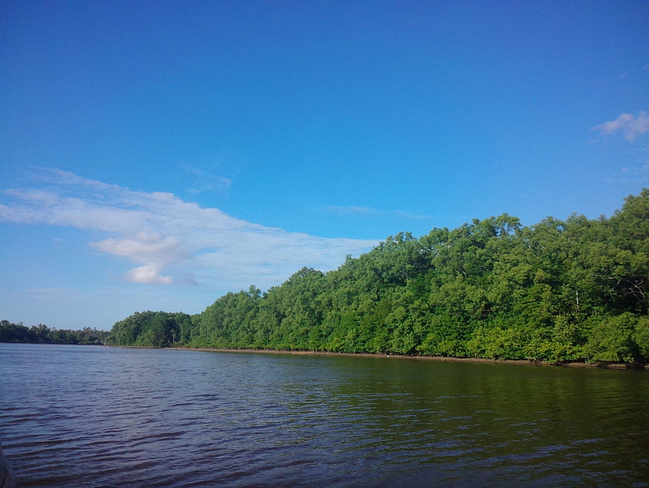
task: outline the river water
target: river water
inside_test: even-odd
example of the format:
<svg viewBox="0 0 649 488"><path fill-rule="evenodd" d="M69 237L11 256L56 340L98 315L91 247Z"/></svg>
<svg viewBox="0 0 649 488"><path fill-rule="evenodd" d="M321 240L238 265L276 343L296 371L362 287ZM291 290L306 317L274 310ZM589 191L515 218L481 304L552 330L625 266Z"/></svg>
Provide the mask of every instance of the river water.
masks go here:
<svg viewBox="0 0 649 488"><path fill-rule="evenodd" d="M20 487L208 486L259 487L322 486L499 486L612 486L649 487L649 372L427 361L407 359L327 356L306 356L49 345L0 344L0 439Z"/></svg>

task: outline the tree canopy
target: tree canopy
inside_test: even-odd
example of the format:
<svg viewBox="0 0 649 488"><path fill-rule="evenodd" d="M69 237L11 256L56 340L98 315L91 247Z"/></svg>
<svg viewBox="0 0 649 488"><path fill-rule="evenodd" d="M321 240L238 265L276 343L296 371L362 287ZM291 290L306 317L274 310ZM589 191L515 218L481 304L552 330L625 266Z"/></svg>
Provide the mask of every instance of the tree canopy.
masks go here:
<svg viewBox="0 0 649 488"><path fill-rule="evenodd" d="M75 344L98 345L104 344L105 339L108 335L108 331L100 331L95 328L85 327L80 330L74 330L50 328L46 325L42 324L30 327L24 326L22 323L16 324L3 319L0 323L0 342L23 343L67 344Z"/></svg>
<svg viewBox="0 0 649 488"><path fill-rule="evenodd" d="M197 315L150 312L137 313L115 324L107 342L120 345L134 345L301 350L537 360L550 361L649 361L649 189L644 189L639 196L628 196L622 209L609 218L590 219L574 213L564 221L549 217L534 226L524 227L517 218L506 214L465 224L455 229L437 228L418 239L405 232L389 238L359 258L350 257L337 269L326 273L308 268L300 269L284 283L263 293L252 285L249 290L226 294Z"/></svg>

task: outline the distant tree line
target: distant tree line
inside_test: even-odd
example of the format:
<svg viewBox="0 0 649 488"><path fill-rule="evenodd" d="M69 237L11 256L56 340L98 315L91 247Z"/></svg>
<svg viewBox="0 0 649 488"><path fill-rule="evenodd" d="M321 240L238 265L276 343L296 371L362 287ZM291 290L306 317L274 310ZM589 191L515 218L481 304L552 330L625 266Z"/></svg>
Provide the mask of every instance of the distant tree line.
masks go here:
<svg viewBox="0 0 649 488"><path fill-rule="evenodd" d="M402 232L357 258L348 257L338 269L325 273L304 267L282 284L263 293L252 285L249 290L224 295L198 315L158 312L137 313L113 325L107 342L119 345L178 346L224 348L295 350L540 360L553 362L570 361L601 361L626 362L649 361L649 189L643 190L639 196L628 196L622 209L609 218L590 219L574 214L564 221L549 217L534 226L524 227L517 218L506 214L462 225L456 229L438 228L419 238Z"/></svg>
<svg viewBox="0 0 649 488"><path fill-rule="evenodd" d="M100 345L104 343L108 335L108 331L101 331L94 328L85 327L81 330L73 330L50 328L43 324L30 327L24 326L22 323L16 324L3 319L0 323L0 342L19 343L71 344Z"/></svg>

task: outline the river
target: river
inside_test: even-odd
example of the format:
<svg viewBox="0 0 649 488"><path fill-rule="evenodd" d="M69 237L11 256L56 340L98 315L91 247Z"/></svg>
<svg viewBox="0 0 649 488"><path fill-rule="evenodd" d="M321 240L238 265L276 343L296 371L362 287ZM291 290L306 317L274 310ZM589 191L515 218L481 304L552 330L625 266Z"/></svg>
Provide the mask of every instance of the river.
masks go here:
<svg viewBox="0 0 649 488"><path fill-rule="evenodd" d="M209 486L258 487L323 486L433 486L484 487L488 486L649 487L649 372L375 358L111 348L83 346L0 344L0 439L20 487Z"/></svg>

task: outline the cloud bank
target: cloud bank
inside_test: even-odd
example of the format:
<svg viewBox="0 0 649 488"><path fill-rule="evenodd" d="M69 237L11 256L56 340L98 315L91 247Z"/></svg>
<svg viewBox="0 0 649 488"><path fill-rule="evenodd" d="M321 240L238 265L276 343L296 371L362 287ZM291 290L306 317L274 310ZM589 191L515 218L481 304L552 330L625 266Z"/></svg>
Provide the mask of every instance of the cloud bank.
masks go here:
<svg viewBox="0 0 649 488"><path fill-rule="evenodd" d="M600 136L608 135L618 131L622 132L628 141L632 141L639 135L649 132L649 116L645 111L641 111L635 116L629 113L623 113L615 120L606 122L592 128L593 131L598 131Z"/></svg>
<svg viewBox="0 0 649 488"><path fill-rule="evenodd" d="M0 221L28 224L43 224L90 231L94 237L89 243L92 249L131 261L135 265L122 275L126 281L145 284L188 284L213 285L223 289L235 291L255 284L263 288L279 284L303 266L326 270L340 266L348 253L356 255L373 247L379 241L338 238L325 238L259 225L234 218L215 208L203 208L194 203L184 201L171 193L134 191L127 188L87 179L66 171L47 170L39 175L38 188L11 189L2 191L4 203L0 204Z"/></svg>

